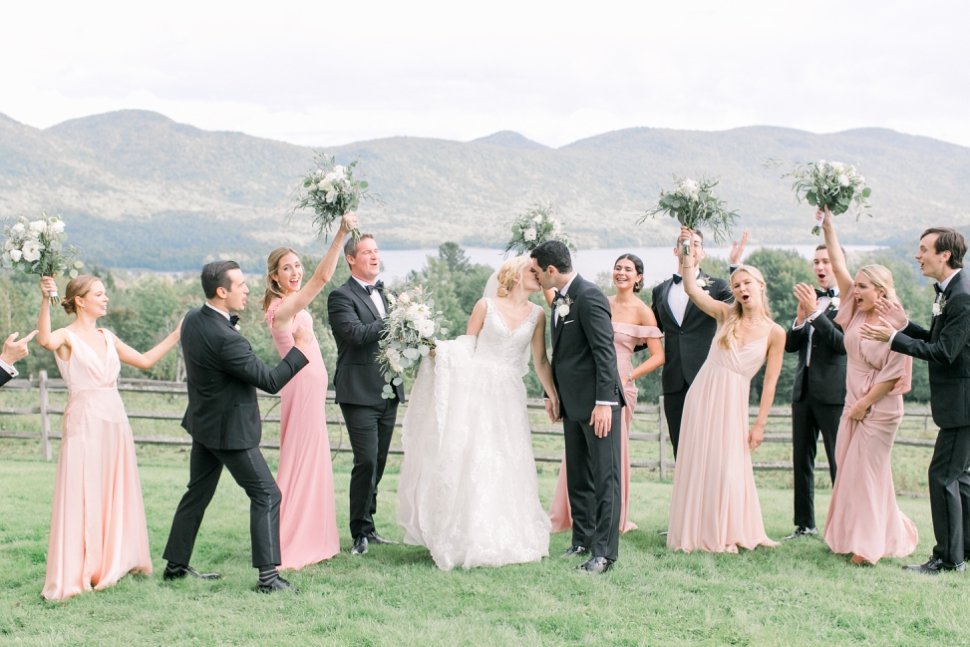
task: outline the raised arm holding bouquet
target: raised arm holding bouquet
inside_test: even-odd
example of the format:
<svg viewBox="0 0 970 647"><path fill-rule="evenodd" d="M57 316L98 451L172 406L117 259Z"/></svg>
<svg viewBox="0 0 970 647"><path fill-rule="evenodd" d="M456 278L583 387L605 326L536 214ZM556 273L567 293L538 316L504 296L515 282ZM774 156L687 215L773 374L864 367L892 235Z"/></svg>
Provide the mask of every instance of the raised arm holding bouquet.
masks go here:
<svg viewBox="0 0 970 647"><path fill-rule="evenodd" d="M366 197L368 183L355 177L354 170L358 164L356 160L345 166L337 164L334 157L319 153L316 158L317 167L307 173L302 182L302 189L295 209L312 209L314 213L313 224L318 235L328 235L331 227L346 213L356 211L361 200ZM352 232L355 241L360 238L360 233L355 227Z"/></svg>
<svg viewBox="0 0 970 647"><path fill-rule="evenodd" d="M44 214L42 219L30 221L21 216L16 223L6 227L4 248L0 260L4 267L13 267L29 274L52 277L66 272L70 278L75 278L84 264L79 261L73 260L74 250L65 246L66 236L64 222L58 217ZM56 307L60 302L56 286L51 282L48 295L51 305Z"/></svg>
<svg viewBox="0 0 970 647"><path fill-rule="evenodd" d="M822 234L821 215L827 209L834 215L839 215L849 210L853 205L862 212L870 206L868 200L872 191L866 184L865 178L851 165L838 162L820 161L799 165L792 172L785 175L793 178L793 188L799 201L805 200L810 204L817 207L816 224L811 231L815 235Z"/></svg>

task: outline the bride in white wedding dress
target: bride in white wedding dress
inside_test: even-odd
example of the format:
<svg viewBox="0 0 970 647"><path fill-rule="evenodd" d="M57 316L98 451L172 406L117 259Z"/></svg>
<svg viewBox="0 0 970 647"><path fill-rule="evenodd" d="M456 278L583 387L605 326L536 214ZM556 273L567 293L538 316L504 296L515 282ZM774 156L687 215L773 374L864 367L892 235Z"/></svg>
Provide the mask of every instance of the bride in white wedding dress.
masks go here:
<svg viewBox="0 0 970 647"><path fill-rule="evenodd" d="M523 379L527 372L530 346L538 377L558 412L558 404L545 347L545 316L543 308L528 301L528 296L540 289L526 256L507 260L498 271L496 296L483 298L474 306L465 335L451 341L439 342L433 360L423 362L413 387L403 425L404 455L398 489L398 522L404 527L406 543L428 547L438 568L492 566L537 561L548 554L550 521L540 502Z"/></svg>

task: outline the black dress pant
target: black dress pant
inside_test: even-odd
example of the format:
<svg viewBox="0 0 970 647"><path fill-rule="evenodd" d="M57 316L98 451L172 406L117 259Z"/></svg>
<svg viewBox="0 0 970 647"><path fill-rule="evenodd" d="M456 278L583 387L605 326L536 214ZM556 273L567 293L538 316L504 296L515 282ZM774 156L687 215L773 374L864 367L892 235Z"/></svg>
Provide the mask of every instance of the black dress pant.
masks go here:
<svg viewBox="0 0 970 647"><path fill-rule="evenodd" d="M374 516L376 512L378 487L384 472L396 417L398 399L387 399L381 406L366 406L340 403L340 407L347 427L354 458L349 491L349 522L351 537L355 538L375 531Z"/></svg>
<svg viewBox="0 0 970 647"><path fill-rule="evenodd" d="M664 405L664 412L675 459L678 451L680 431L684 405L687 393L689 389L689 385L684 385L684 387L678 391L667 393L663 393Z"/></svg>
<svg viewBox="0 0 970 647"><path fill-rule="evenodd" d="M836 477L836 461L835 450L838 428L843 409L843 404L831 404L820 402L808 395L801 401L792 403L792 445L794 500L794 523L796 527L815 528L816 522L814 504L814 473L818 439L821 432L829 467L830 475L833 485Z"/></svg>
<svg viewBox="0 0 970 647"><path fill-rule="evenodd" d="M281 493L258 447L241 450L216 450L193 441L190 458L190 481L176 511L163 557L171 563L189 565L197 534L207 507L215 493L224 465L250 499L250 528L253 566L258 568L280 565L279 514Z"/></svg>
<svg viewBox="0 0 970 647"><path fill-rule="evenodd" d="M967 471L970 466L970 427L940 429L928 472L930 501L936 544L933 550L935 556L950 565L955 565L970 559L970 475Z"/></svg>

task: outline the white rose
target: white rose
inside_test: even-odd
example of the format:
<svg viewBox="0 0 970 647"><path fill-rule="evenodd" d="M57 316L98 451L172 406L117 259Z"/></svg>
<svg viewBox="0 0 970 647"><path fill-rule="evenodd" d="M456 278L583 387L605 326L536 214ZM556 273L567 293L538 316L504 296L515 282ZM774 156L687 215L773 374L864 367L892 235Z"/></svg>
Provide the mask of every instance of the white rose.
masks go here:
<svg viewBox="0 0 970 647"><path fill-rule="evenodd" d="M327 204L332 204L336 200L337 196L337 192L335 189L331 189L327 191L325 200Z"/></svg>
<svg viewBox="0 0 970 647"><path fill-rule="evenodd" d="M846 174L842 173L838 175L838 182L841 187L847 187L851 184L849 178Z"/></svg>
<svg viewBox="0 0 970 647"><path fill-rule="evenodd" d="M40 253L42 249L41 245L35 241L29 240L24 243L22 250L23 259L28 262L34 262L40 260Z"/></svg>
<svg viewBox="0 0 970 647"><path fill-rule="evenodd" d="M48 234L59 234L65 232L65 225L63 221L59 219L51 221L48 225Z"/></svg>
<svg viewBox="0 0 970 647"><path fill-rule="evenodd" d="M404 292L397 297L397 301L401 303L401 304L406 304L410 303L410 295L406 292Z"/></svg>
<svg viewBox="0 0 970 647"><path fill-rule="evenodd" d="M10 234L17 237L21 236L25 233L26 229L22 222L17 222L12 226L10 230Z"/></svg>
<svg viewBox="0 0 970 647"><path fill-rule="evenodd" d="M531 227L523 231L523 239L530 242L536 240L537 236L536 228Z"/></svg>
<svg viewBox="0 0 970 647"><path fill-rule="evenodd" d="M557 317L561 319L569 314L570 310L569 304L565 303L561 303L557 306L556 311Z"/></svg>
<svg viewBox="0 0 970 647"><path fill-rule="evenodd" d="M402 368L400 364L400 354L395 350L391 348L388 348L385 354L389 365L392 371L397 372L402 372Z"/></svg>
<svg viewBox="0 0 970 647"><path fill-rule="evenodd" d="M339 179L344 179L346 176L345 167L341 165L335 165L332 172L335 177Z"/></svg>
<svg viewBox="0 0 970 647"><path fill-rule="evenodd" d="M46 229L47 225L45 220L37 220L29 222L29 227L30 231L38 234L44 232Z"/></svg>
<svg viewBox="0 0 970 647"><path fill-rule="evenodd" d="M419 333L422 337L429 338L434 334L435 330L435 324L433 320L428 319L424 319L416 323L416 327Z"/></svg>
<svg viewBox="0 0 970 647"><path fill-rule="evenodd" d="M20 250L15 249L11 249L8 253L11 261L15 263L21 261L22 254Z"/></svg>
<svg viewBox="0 0 970 647"><path fill-rule="evenodd" d="M541 224L543 220L543 216L542 214L538 214L533 218L533 222L537 224Z"/></svg>

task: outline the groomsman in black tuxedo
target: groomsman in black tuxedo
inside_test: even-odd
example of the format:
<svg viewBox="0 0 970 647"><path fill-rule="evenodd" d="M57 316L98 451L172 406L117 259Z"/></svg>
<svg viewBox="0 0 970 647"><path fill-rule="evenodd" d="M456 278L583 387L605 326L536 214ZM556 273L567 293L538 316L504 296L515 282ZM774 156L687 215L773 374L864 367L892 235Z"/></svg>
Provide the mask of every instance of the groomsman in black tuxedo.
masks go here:
<svg viewBox="0 0 970 647"><path fill-rule="evenodd" d="M677 453L684 402L688 390L701 366L706 359L716 330L716 321L695 306L686 295L680 274L675 273L672 277L655 286L652 292L652 308L660 329L664 334L665 363L662 369L662 388L664 400L664 411L675 459ZM695 229L691 246L698 285L716 299L727 302L732 300L732 293L727 282L710 276L700 269L700 263L705 257L703 233ZM732 268L738 264L748 237L746 230L739 243L733 243L729 261ZM680 249L676 246L673 254L679 259Z"/></svg>
<svg viewBox="0 0 970 647"><path fill-rule="evenodd" d="M181 344L187 372L188 406L181 424L193 438L190 460L190 481L176 511L164 555L168 563L163 575L165 580L179 579L189 575L202 579L219 579L217 573L200 573L189 565L197 534L206 509L214 494L224 466L250 498L250 530L252 546L252 563L259 571L257 590L266 593L295 588L277 574L280 561L279 521L280 492L260 450L261 422L256 389L275 394L308 362L306 355L314 338L300 330L294 333L295 345L276 367L271 369L255 356L249 343L239 332L235 313L245 310L249 290L239 266L234 261L217 261L204 266L200 277L207 303L185 315L181 329Z"/></svg>
<svg viewBox="0 0 970 647"><path fill-rule="evenodd" d="M388 306L382 281L377 280L381 270L379 250L373 235L363 234L356 240L350 238L345 245L345 256L352 276L328 296L328 314L338 353L334 375L335 399L342 410L354 456L349 495L349 525L353 540L352 555L366 555L370 544L394 544L376 532L374 518L377 508L378 489L385 467L399 403L404 400L403 386L392 387L393 392L388 398L383 390L386 383L377 360L380 338Z"/></svg>
<svg viewBox="0 0 970 647"><path fill-rule="evenodd" d="M559 418L563 421L568 495L573 521L572 545L565 555L590 555L579 568L589 573L600 574L610 570L618 555L620 500L620 414L624 401L615 352L610 307L605 296L596 285L573 272L569 250L561 241L546 241L531 251L532 270L543 289L556 289L552 305L553 376L560 400ZM547 412L552 420L558 419L550 401L546 400Z"/></svg>
<svg viewBox="0 0 970 647"><path fill-rule="evenodd" d="M934 227L923 231L915 258L923 274L936 282L932 322L929 331L907 320L901 307L876 303L887 325L871 325L863 328L863 337L889 342L893 351L928 361L932 418L940 429L928 472L930 501L936 543L931 557L925 563L906 566L907 570L932 575L945 571L966 571L966 559L970 556L970 395L970 278L962 269L967 246L964 236L952 228Z"/></svg>
<svg viewBox="0 0 970 647"><path fill-rule="evenodd" d="M834 485L836 473L835 444L846 393L846 354L841 327L834 323L839 304L838 289L826 246L819 244L814 254L813 269L819 288L797 283L793 291L798 303L795 321L787 332L785 351L799 353L792 395L792 429L794 480L794 532L784 538L788 540L817 534L814 506L814 471L818 438L821 433L829 465L830 476Z"/></svg>
<svg viewBox="0 0 970 647"><path fill-rule="evenodd" d="M0 386L2 386L19 374L17 370L14 366L16 362L26 357L29 353L28 344L37 333L36 329L22 339L17 340L19 333L16 332L9 335L4 342L2 352L0 355Z"/></svg>

